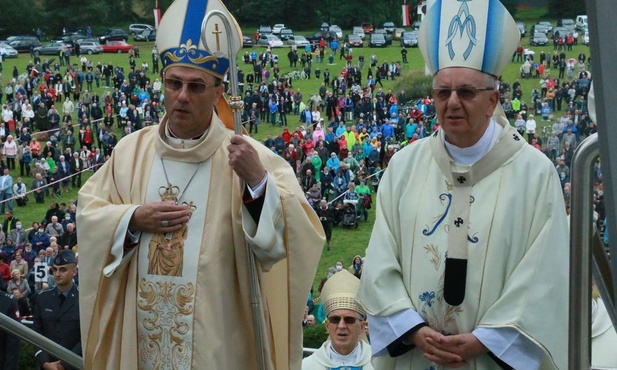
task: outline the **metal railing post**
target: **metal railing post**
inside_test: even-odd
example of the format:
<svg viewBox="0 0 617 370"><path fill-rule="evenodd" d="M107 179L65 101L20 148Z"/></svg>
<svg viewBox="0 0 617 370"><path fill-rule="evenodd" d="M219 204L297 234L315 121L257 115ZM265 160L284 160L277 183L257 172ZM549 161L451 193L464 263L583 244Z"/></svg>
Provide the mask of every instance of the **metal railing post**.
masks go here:
<svg viewBox="0 0 617 370"><path fill-rule="evenodd" d="M568 361L570 370L578 370L589 369L591 365L591 272L592 259L591 248L592 226L592 192L593 188L592 163L599 154L599 147L597 134L593 134L583 141L577 149L572 160L570 234L570 268L569 311L569 340Z"/></svg>
<svg viewBox="0 0 617 370"><path fill-rule="evenodd" d="M83 359L76 354L52 341L46 337L20 323L17 321L3 314L0 314L0 327L9 335L14 335L26 341L71 365L73 367L77 369L83 369Z"/></svg>

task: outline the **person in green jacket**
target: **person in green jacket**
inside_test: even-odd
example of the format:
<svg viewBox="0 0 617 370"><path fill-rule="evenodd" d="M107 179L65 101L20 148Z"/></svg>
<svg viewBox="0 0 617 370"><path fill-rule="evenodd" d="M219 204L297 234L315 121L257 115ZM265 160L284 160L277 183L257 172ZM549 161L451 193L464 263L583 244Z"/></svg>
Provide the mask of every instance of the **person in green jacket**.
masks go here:
<svg viewBox="0 0 617 370"><path fill-rule="evenodd" d="M355 187L355 192L359 195L360 199L357 206L358 208L358 213L363 217L365 222L367 221L368 217L368 210L372 201L368 202L365 201L365 196L371 197L371 192L370 188L366 184L366 179L362 178L359 185ZM368 204L368 208L366 207Z"/></svg>

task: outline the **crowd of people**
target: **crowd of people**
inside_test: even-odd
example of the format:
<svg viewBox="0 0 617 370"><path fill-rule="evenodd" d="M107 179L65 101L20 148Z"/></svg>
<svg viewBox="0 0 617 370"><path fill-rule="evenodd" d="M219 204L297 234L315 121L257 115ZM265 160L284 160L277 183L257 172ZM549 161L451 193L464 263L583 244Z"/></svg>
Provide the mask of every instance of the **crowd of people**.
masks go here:
<svg viewBox="0 0 617 370"><path fill-rule="evenodd" d="M80 188L82 171L97 171L110 157L119 140L131 133L158 123L162 117L162 84L159 78L151 81L151 73L158 74L158 51L153 50L153 72L145 61L138 69L135 55L129 56L129 74L120 65L93 64L86 58L80 58L80 66L61 65L34 58L22 75L15 69L12 80L0 90L0 101L3 105L0 134L3 144L3 174L0 178L0 210L7 216L0 231L3 288L17 298L20 316L31 315L37 292L55 284L52 278L45 284L33 284L33 263L51 262L64 249L77 249L76 202L56 203L54 198L42 221L25 227L14 214L13 202L25 208L32 199L41 204L51 197L60 198L72 188ZM313 207L325 232L327 250L331 249L332 227L348 227L367 220L384 171L399 150L435 133L440 126L434 96L410 97L403 91L384 90L381 81L400 75L400 63L381 61L373 55L366 67L363 57L354 62L348 47L343 44L340 49L348 62L339 75L332 76L330 70L311 69L323 56L324 45L289 57L292 66L298 58L306 74L323 81L319 89L305 96L289 76L282 76L271 50L247 58L252 72L237 72L244 96L243 123L249 134L257 133L260 123L282 127L279 135L269 135L263 142L269 154L283 159L291 169L309 205ZM595 125L588 116L587 97L591 80L587 55L578 56L579 72L575 74L572 65L565 64L566 73L560 72L569 50L556 50L551 60L541 53L537 67L529 53L520 78L536 78L539 84L527 96L518 80L497 82L499 104L516 130L552 161L559 178L567 211L569 204L571 154L583 138L595 131ZM596 209L599 221L603 219L601 171L598 163L596 170ZM363 257L354 254L348 271L359 280L364 270ZM323 316L305 317L306 326L318 323L329 314ZM329 277L346 268L341 260L330 270ZM99 96L95 88L108 85L109 91ZM548 129L540 131L536 117L541 117ZM366 317L363 310L361 316L347 321L362 322ZM185 83L176 72L181 91ZM116 138L114 130L122 130L121 138ZM162 227L168 228L167 220L163 220ZM551 74L550 63L558 77Z"/></svg>
<svg viewBox="0 0 617 370"><path fill-rule="evenodd" d="M68 199L70 189L81 189L83 176L96 171L105 163L119 140L134 131L158 123L161 113L162 82L158 74L158 53L153 53L154 70L150 70L147 62L137 65L135 55L129 54L127 65L95 64L84 55L77 55L78 64L70 65L70 55L61 55L56 64L35 55L22 72L15 67L11 78L0 82L0 103L2 107L0 125L0 165L2 173L0 183L0 212L5 214L5 219L0 228L0 289L18 304L12 315L26 323L33 321L35 329L45 335L60 335L54 339L61 344L79 341L79 310L77 302L77 291L68 286L66 307L56 316L55 323L44 322L45 310L57 310L57 292L66 289L67 280L64 276L64 286L60 289L57 275L70 275L72 270L53 266L55 260L67 250L77 254L76 200ZM36 221L26 224L19 219L24 209L49 202L49 209L43 214L36 216ZM43 282L35 280L35 266L44 263L48 273ZM5 361L4 366L17 366L17 358ZM75 268L75 275L68 278L68 282L78 283L78 274ZM37 356L40 365L51 360L46 356ZM55 297L36 298L43 292L47 292ZM101 87L106 90L101 95L97 92ZM49 329L55 325L63 330ZM77 264L77 256L72 263Z"/></svg>

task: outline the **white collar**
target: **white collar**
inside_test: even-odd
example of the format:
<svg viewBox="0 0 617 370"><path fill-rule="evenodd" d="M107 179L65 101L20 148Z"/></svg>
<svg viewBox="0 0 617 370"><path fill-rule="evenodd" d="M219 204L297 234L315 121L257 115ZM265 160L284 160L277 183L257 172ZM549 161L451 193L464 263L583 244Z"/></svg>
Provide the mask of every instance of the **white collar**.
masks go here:
<svg viewBox="0 0 617 370"><path fill-rule="evenodd" d="M458 147L444 140L445 147L448 153L455 163L465 165L472 165L486 155L492 148L498 140L499 137L503 128L492 119L491 119L487 128L481 138L473 145L469 147L463 148Z"/></svg>
<svg viewBox="0 0 617 370"><path fill-rule="evenodd" d="M326 346L326 350L328 358L334 363L339 366L353 366L359 362L361 358L360 341L357 345L353 351L346 355L342 355L337 352L332 346L331 340Z"/></svg>
<svg viewBox="0 0 617 370"><path fill-rule="evenodd" d="M199 137L196 139L183 139L172 136L170 129L168 124L165 129L165 142L171 146L177 149L189 149L195 147L203 141L207 135L209 128Z"/></svg>

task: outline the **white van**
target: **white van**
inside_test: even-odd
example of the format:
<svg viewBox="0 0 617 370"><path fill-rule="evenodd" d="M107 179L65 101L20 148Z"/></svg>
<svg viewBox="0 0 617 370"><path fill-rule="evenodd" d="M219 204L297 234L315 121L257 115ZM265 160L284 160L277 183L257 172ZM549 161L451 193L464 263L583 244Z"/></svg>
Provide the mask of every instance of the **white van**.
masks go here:
<svg viewBox="0 0 617 370"><path fill-rule="evenodd" d="M578 15L575 20L576 26L577 29L582 30L586 29L588 26L588 20L587 15Z"/></svg>

